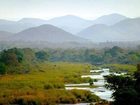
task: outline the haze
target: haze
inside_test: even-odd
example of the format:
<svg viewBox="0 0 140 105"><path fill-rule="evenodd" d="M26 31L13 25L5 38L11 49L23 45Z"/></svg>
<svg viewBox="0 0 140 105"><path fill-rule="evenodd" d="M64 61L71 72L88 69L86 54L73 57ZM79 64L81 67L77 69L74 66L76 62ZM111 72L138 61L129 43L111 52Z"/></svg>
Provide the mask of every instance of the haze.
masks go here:
<svg viewBox="0 0 140 105"><path fill-rule="evenodd" d="M78 16L83 18L90 19L94 19L101 16L113 13L116 13L124 15L128 17L139 17L140 15L140 6L139 8L140 1L138 0L96 0L0 0L0 18L2 19L17 20L26 17L37 18L41 18L46 19L60 16L67 15L69 14Z"/></svg>

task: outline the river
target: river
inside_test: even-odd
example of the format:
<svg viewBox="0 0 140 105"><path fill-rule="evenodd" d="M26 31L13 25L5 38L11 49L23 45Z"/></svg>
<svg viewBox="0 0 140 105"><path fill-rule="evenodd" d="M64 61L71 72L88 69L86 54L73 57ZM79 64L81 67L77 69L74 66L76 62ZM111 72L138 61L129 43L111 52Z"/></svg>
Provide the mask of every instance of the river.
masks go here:
<svg viewBox="0 0 140 105"><path fill-rule="evenodd" d="M111 74L108 68L102 68L104 69L96 70L90 70L90 73L92 74L88 75L83 75L81 76L82 78L89 77L93 79L95 79L98 81L94 82L93 82L95 86L98 86L95 88L84 87L85 86L89 86L89 83L74 84L66 84L65 87L67 90L75 89L79 89L88 90L90 91L101 98L102 99L109 101L113 101L113 100L112 96L111 98L113 91L109 90L105 88L106 80L105 82L104 76L110 75ZM114 73L116 75L121 75L124 73L120 74ZM82 87L80 87L81 85Z"/></svg>

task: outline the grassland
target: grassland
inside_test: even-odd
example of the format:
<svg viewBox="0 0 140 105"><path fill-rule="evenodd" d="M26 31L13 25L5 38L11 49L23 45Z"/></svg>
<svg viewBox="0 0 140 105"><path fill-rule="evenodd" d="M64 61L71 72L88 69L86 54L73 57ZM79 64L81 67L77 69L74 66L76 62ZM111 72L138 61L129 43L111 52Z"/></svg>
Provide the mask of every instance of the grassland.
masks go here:
<svg viewBox="0 0 140 105"><path fill-rule="evenodd" d="M113 72L127 72L131 74L133 74L137 69L136 65L128 64L105 64L100 67L106 67L110 68L110 71Z"/></svg>
<svg viewBox="0 0 140 105"><path fill-rule="evenodd" d="M96 96L91 94L90 92L81 90L74 90L68 91L64 89L64 84L67 83L77 83L88 82L89 78L82 79L81 76L83 74L88 74L91 67L92 66L88 64L72 63L63 62L55 63L43 62L41 63L35 64L29 67L30 71L29 73L19 74L6 75L0 76L0 91L1 89L0 96L0 104L5 105L11 104L30 105L51 105L59 103L69 103L86 102L99 101L99 98Z"/></svg>

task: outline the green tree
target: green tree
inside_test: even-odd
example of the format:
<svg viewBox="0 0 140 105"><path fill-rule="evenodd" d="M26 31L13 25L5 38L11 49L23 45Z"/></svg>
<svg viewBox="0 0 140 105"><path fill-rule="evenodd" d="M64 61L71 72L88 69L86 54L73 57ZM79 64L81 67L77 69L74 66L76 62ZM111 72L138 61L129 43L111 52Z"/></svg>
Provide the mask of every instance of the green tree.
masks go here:
<svg viewBox="0 0 140 105"><path fill-rule="evenodd" d="M107 76L105 77L108 83L106 86L108 88L112 90L114 90L113 96L114 100L113 105L139 105L140 101L140 64L138 64L137 67L137 71L134 76L117 76L113 75Z"/></svg>
<svg viewBox="0 0 140 105"><path fill-rule="evenodd" d="M90 78L89 81L90 86L91 86L95 83L93 83L93 79Z"/></svg>
<svg viewBox="0 0 140 105"><path fill-rule="evenodd" d="M0 63L0 74L5 74L6 72L6 65L4 63Z"/></svg>
<svg viewBox="0 0 140 105"><path fill-rule="evenodd" d="M18 65L19 62L18 59L17 55L15 54L16 53L10 50L6 50L8 51L3 51L1 54L0 58L1 62L2 62L7 65L14 65L12 66Z"/></svg>
<svg viewBox="0 0 140 105"><path fill-rule="evenodd" d="M4 74L4 72L10 73L13 73L19 71L20 66L23 60L23 54L22 49L13 48L11 49L5 50L0 53L0 62L4 63L0 66L3 66L1 67ZM6 65L6 69L5 67Z"/></svg>
<svg viewBox="0 0 140 105"><path fill-rule="evenodd" d="M138 64L137 67L137 72L136 70L134 77L135 75L136 81L135 88L138 92L140 95L140 64Z"/></svg>
<svg viewBox="0 0 140 105"><path fill-rule="evenodd" d="M37 59L38 60L43 61L48 60L49 55L44 51L39 51L35 53L35 55Z"/></svg>

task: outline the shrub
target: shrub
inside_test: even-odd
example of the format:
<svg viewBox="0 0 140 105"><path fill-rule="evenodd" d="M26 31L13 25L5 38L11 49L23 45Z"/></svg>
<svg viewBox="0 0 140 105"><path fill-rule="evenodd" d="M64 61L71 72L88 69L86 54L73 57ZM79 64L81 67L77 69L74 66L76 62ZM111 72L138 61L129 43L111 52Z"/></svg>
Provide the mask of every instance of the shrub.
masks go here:
<svg viewBox="0 0 140 105"><path fill-rule="evenodd" d="M6 72L6 65L2 63L0 63L0 74L5 74Z"/></svg>

